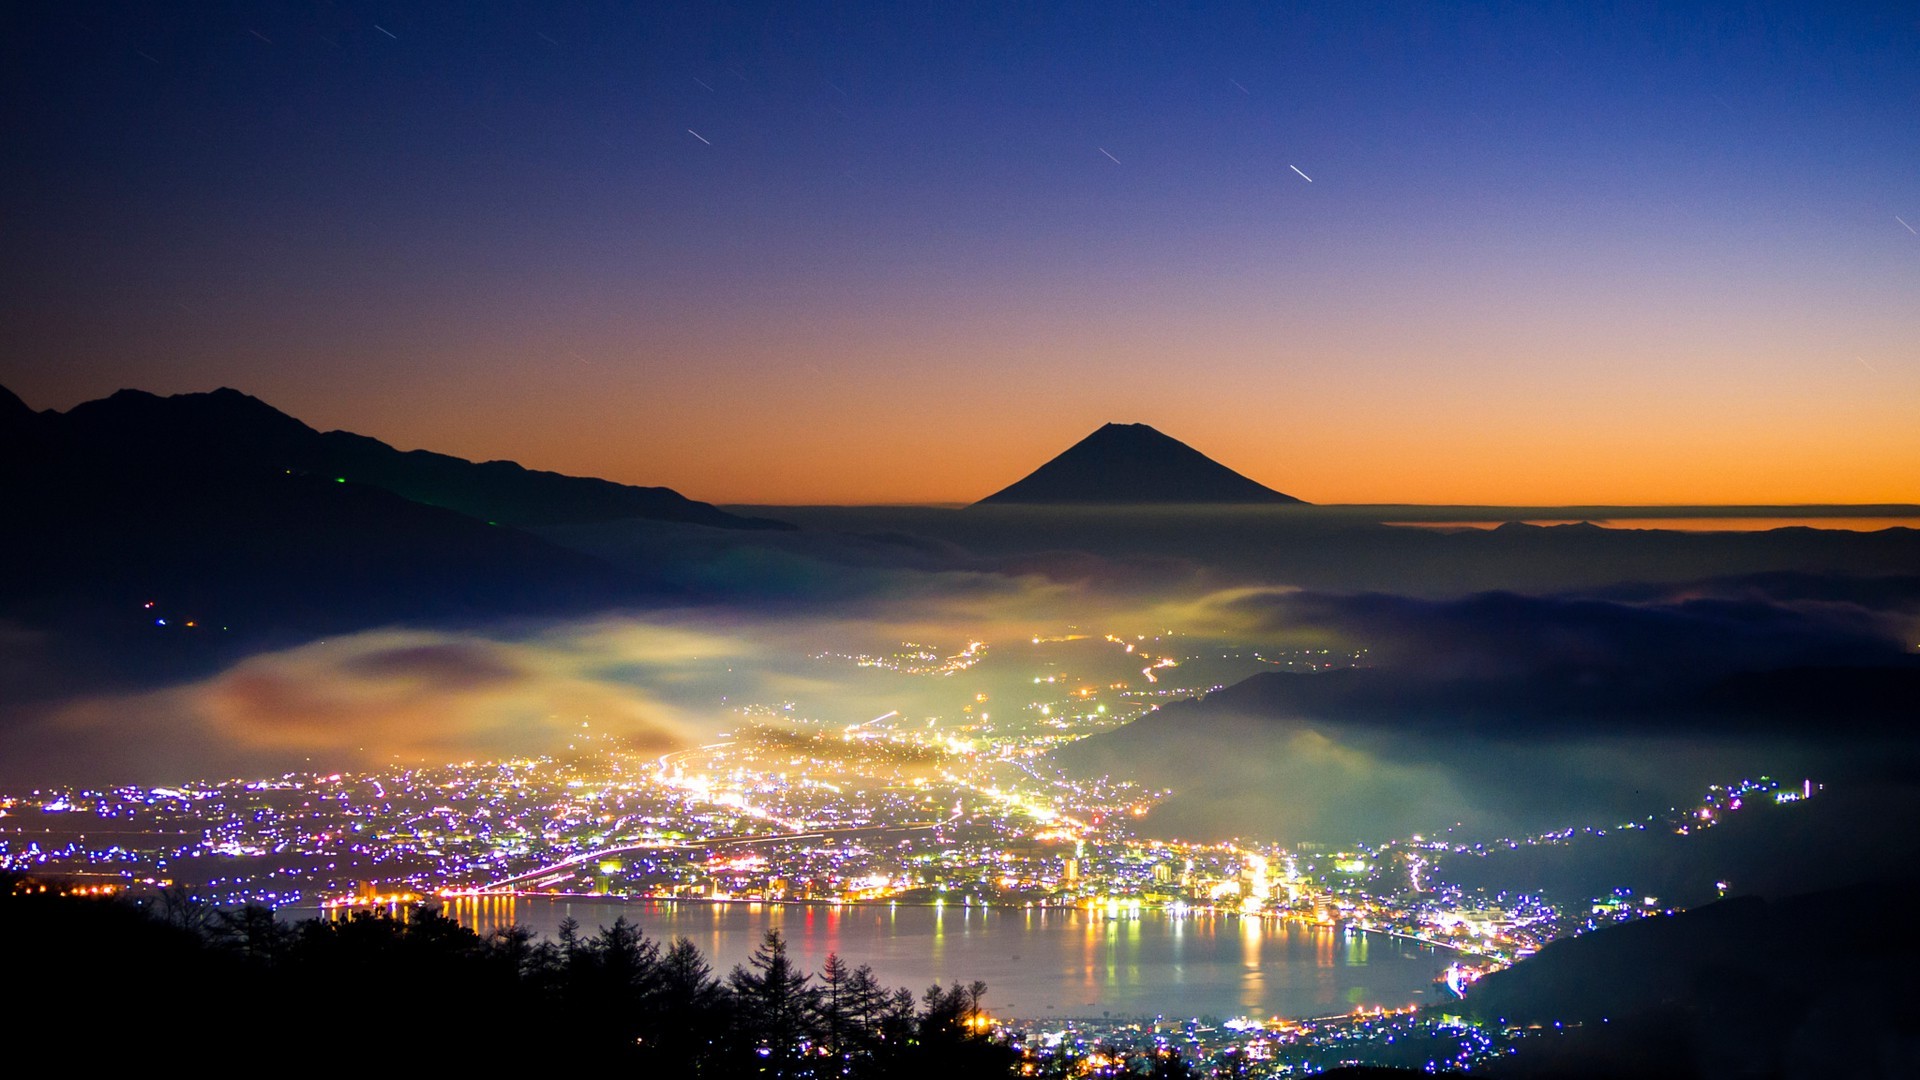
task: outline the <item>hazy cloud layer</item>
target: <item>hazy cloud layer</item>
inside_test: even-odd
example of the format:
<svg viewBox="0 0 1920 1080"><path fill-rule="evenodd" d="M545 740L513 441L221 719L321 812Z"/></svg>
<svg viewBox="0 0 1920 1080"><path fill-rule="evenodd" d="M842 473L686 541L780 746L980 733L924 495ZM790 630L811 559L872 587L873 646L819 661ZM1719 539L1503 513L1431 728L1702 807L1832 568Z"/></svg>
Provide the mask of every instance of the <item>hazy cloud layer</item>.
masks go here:
<svg viewBox="0 0 1920 1080"><path fill-rule="evenodd" d="M85 699L47 712L11 734L8 758L16 772L35 762L92 778L192 776L208 772L309 767L327 769L565 752L590 738L653 754L680 746L707 720L670 701L673 684L724 660L737 647L727 640L669 627L590 623L512 639L427 631L372 631L252 657L207 680L159 691Z"/></svg>
<svg viewBox="0 0 1920 1080"><path fill-rule="evenodd" d="M1649 603L1492 593L1441 602L1375 594L1343 595L1294 591L1261 591L1227 595L1215 605L1218 620L1245 633L1306 642L1331 641L1367 648L1370 665L1404 680L1522 686L1554 681L1589 692L1665 694L1738 673L1801 667L1903 664L1914 655L1902 640L1905 617L1850 604L1778 603L1752 593L1737 598L1691 597Z"/></svg>
<svg viewBox="0 0 1920 1080"><path fill-rule="evenodd" d="M1782 584L1783 600L1768 596L1765 580L1711 582L1684 589L1623 589L1636 600L1486 594L1445 601L1278 590L1244 590L1214 595L1188 607L1193 622L1259 640L1366 649L1366 667L1313 675L1261 674L1196 702L1176 703L1120 731L1071 748L1062 756L1082 768L1129 774L1179 793L1152 822L1158 830L1190 834L1263 833L1338 840L1442 827L1460 821L1479 829L1540 827L1686 799L1707 784L1758 772L1870 781L1899 777L1916 765L1911 701L1920 700L1920 660L1909 643L1908 591L1875 589L1852 580L1799 578Z"/></svg>
<svg viewBox="0 0 1920 1080"><path fill-rule="evenodd" d="M1012 589L988 604L964 589L959 597L909 596L868 606L861 617L751 613L725 607L534 625L506 625L465 630L373 630L255 655L204 679L155 691L88 695L13 713L12 723L0 726L0 782L159 780L300 768L339 769L395 762L436 762L570 751L604 744L655 755L734 728L746 721L836 729L896 710L925 716L954 712L970 698L951 682L855 662L855 657L893 653L909 640L957 652L973 639L1019 640L1054 625L1011 613L1052 590L1044 586L1027 595Z"/></svg>
<svg viewBox="0 0 1920 1080"><path fill-rule="evenodd" d="M1102 555L1070 550L977 558L946 544L886 534L736 538L700 530L638 528L608 534L623 559L670 562L707 607L538 625L372 631L251 657L200 681L151 693L90 696L43 710L0 732L7 777L146 778L559 752L601 736L652 753L756 720L835 727L894 711L959 720L954 685L831 659L921 642L949 649L987 639L1002 676L1020 664L1007 650L1035 634L1170 631L1241 648L1364 651L1365 671L1261 678L1228 687L1201 705L1178 704L1063 756L1070 766L1130 774L1177 792L1146 824L1167 832L1350 838L1469 822L1499 828L1677 798L1739 770L1902 766L1907 740L1887 696L1914 694L1912 645L1920 588L1913 580L1765 574L1540 595L1486 593L1444 599L1219 583L1208 569L1151 554Z"/></svg>

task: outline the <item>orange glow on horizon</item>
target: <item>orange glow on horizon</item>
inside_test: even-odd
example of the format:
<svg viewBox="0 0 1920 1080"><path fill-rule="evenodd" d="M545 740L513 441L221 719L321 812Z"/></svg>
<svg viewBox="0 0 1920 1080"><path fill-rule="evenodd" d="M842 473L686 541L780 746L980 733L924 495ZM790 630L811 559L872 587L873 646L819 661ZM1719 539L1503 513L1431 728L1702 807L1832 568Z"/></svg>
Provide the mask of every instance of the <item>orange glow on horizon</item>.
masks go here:
<svg viewBox="0 0 1920 1080"><path fill-rule="evenodd" d="M1413 330L1459 334L1454 344L1419 348L1343 320L1339 311L1281 351L1221 301L1219 327L1138 315L1085 331L1085 341L1033 314L984 326L906 326L905 317L836 320L798 344L781 340L770 318L723 330L665 370L630 360L640 345L602 341L489 344L456 335L411 364L371 379L244 366L181 384L178 375L118 380L168 394L233 385L318 428L352 430L396 445L675 490L706 503L755 505L967 504L1013 483L1106 422L1144 422L1261 483L1314 503L1529 506L1920 503L1919 369L1871 349L1872 368L1848 355L1808 355L1796 341L1769 350L1751 331L1720 354L1695 354L1684 345L1703 330L1678 323L1610 335L1603 326L1563 327L1594 336L1548 362L1529 360L1526 326L1500 334L1441 317ZM14 386L34 408L66 408L115 386ZM529 367L521 358L532 352L582 356L573 368Z"/></svg>
<svg viewBox="0 0 1920 1080"><path fill-rule="evenodd" d="M967 504L1013 483L1106 422L1144 422L1257 481L1310 502L1502 505L1684 505L1920 502L1920 428L1910 402L1920 401L1920 370L1877 358L1877 373L1846 357L1809 359L1790 348L1704 358L1655 344L1652 330L1612 343L1604 335L1550 364L1515 360L1519 346L1482 336L1423 357L1368 357L1321 329L1284 364L1239 340L1175 341L1177 331L1137 322L1138 342L1107 334L1067 352L1055 332L1019 346L977 327L892 362L908 331L845 325L850 341L782 352L747 331L727 335L736 353L649 374L598 365L563 380L509 365L481 374L453 398L440 380L339 402L303 386L263 387L255 393L315 425L359 431L394 444L672 489L708 503L778 505ZM1613 359L1616 348L1645 350L1633 363Z"/></svg>
<svg viewBox="0 0 1920 1080"><path fill-rule="evenodd" d="M691 498L725 505L944 505L972 503L1021 478L1108 420L1148 423L1262 484L1314 503L1522 506L1676 506L1920 503L1920 479L1909 463L1920 458L1920 440L1900 417L1864 415L1808 438L1805 428L1770 431L1701 422L1663 429L1634 425L1569 424L1564 430L1520 423L1495 431L1477 417L1454 430L1432 417L1377 418L1364 428L1329 417L1273 424L1156 416L1147 409L1115 410L1068 419L1033 417L989 433L976 424L941 425L936 417L910 414L770 430L762 435L714 432L668 418L644 445L583 441L571 430L504 431L515 438L491 440L486 426L461 423L441 432L415 421L420 446L482 460L505 457L532 467L674 489Z"/></svg>

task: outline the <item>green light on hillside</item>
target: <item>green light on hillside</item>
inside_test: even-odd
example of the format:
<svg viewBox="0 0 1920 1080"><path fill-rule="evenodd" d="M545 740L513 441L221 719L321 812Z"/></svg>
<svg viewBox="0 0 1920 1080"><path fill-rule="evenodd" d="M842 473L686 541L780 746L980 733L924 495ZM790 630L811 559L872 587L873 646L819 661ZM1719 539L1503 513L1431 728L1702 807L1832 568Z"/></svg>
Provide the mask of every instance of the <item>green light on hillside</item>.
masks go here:
<svg viewBox="0 0 1920 1080"><path fill-rule="evenodd" d="M346 478L342 477L336 477L336 483L343 484L347 482Z"/></svg>

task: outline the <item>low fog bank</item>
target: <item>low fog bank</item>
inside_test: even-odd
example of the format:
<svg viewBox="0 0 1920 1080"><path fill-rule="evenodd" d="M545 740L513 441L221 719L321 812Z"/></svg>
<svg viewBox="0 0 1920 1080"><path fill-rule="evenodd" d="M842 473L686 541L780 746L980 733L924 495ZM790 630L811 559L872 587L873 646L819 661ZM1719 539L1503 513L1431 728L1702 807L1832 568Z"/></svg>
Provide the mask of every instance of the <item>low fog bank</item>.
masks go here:
<svg viewBox="0 0 1920 1080"><path fill-rule="evenodd" d="M120 556L135 528L106 530L122 538L111 554L67 552L61 587L0 590L0 624L29 643L0 669L0 709L110 689L150 689L205 677L249 656L326 637L388 627L485 632L504 620L581 619L687 608L737 612L741 624L766 616L859 619L918 602L942 617L963 610L988 619L1029 616L1072 624L1110 610L1182 605L1226 589L1288 587L1446 599L1494 589L1540 594L1677 584L1737 575L1787 574L1875 576L1909 573L1920 564L1920 531L1898 528L1871 533L1794 529L1728 534L1520 526L1452 533L1376 524L1391 509L1338 507L1103 509L793 508L800 532L755 532L642 519L511 531L435 511L434 522L461 524L462 542L484 540L492 561L412 535L330 525L305 551L258 550L222 532L215 518L179 524L170 555ZM382 502L352 485L326 485L324 503ZM24 559L15 569L30 577L43 569ZM1666 508L1698 516L1715 508Z"/></svg>
<svg viewBox="0 0 1920 1080"><path fill-rule="evenodd" d="M389 627L338 635L250 655L205 674L153 688L105 688L0 707L0 786L15 788L53 783L171 783L194 777L270 775L289 770L326 771L614 750L652 756L698 744L749 723L816 733L898 712L919 723L961 723L979 691L1001 698L1033 683L1024 651L1036 628L1058 626L1060 612L1157 626L1152 606L1132 608L1073 589L1017 580L848 606L848 612L715 605L603 615L584 619L507 621L466 627ZM988 662L959 679L876 661L904 650L956 653L973 641L993 642ZM1110 645L1119 672L1133 670ZM12 640L35 641L17 629Z"/></svg>
<svg viewBox="0 0 1920 1080"><path fill-rule="evenodd" d="M1859 785L1905 781L1920 763L1911 702L1920 699L1920 658L1914 654L1916 578L1732 577L1682 586L1618 588L1621 599L1489 593L1442 601L1376 594L1250 591L1215 597L1208 606L1213 621L1249 636L1367 648L1367 667L1319 674L1261 674L1199 700L1171 704L1118 731L1093 737L1056 755L1070 770L1126 776L1177 793L1147 820L1151 831L1178 836L1258 835L1335 843L1435 832L1457 824L1477 836L1515 834L1633 817L1695 800L1708 785L1763 774Z"/></svg>
<svg viewBox="0 0 1920 1080"><path fill-rule="evenodd" d="M493 635L412 629L381 630L345 635L248 657L209 677L155 690L82 695L17 711L13 723L0 732L0 781L13 786L52 783L158 783L200 777L269 775L291 770L326 771L551 754L602 745L658 754L682 745L697 725L673 699L670 688L732 654L732 642L679 628L589 622L539 630L501 628Z"/></svg>
<svg viewBox="0 0 1920 1080"><path fill-rule="evenodd" d="M1619 534L1573 527L1449 535L1268 511L954 511L922 508L824 511L801 531L752 533L648 521L543 529L540 538L659 585L652 607L610 594L595 614L477 615L489 583L468 583L476 605L458 616L332 629L317 639L254 625L244 643L202 647L136 611L126 626L84 648L29 620L0 623L0 783L149 780L565 752L583 736L655 754L739 724L748 709L793 706L823 723L854 723L887 712L958 719L953 687L819 659L917 641L958 649L971 639L1005 643L1062 630L1177 634L1253 650L1320 647L1365 650L1367 671L1242 684L1196 706L1173 706L1061 757L1074 767L1128 773L1177 791L1147 822L1170 831L1354 838L1480 819L1496 824L1694 790L1759 763L1904 761L1908 732L1875 702L1908 693L1920 592L1920 533ZM1870 754L1830 740L1834 705L1884 745Z"/></svg>

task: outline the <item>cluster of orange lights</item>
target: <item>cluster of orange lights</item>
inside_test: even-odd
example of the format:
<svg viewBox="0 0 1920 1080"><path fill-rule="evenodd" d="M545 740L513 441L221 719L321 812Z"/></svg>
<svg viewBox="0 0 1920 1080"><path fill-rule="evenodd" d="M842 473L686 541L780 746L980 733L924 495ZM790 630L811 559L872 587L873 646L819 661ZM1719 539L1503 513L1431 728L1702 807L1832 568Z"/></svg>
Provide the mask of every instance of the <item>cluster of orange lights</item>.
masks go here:
<svg viewBox="0 0 1920 1080"><path fill-rule="evenodd" d="M114 895L121 889L118 885L100 884L99 885L69 886L58 888L54 895L68 897L101 897ZM15 883L13 892L17 895L44 894L50 892L48 884L23 880Z"/></svg>
<svg viewBox="0 0 1920 1080"><path fill-rule="evenodd" d="M364 895L338 898L323 901L320 906L328 910L355 907L372 907L402 905L411 905L424 899L421 895L411 892L398 892L390 894L370 893Z"/></svg>

